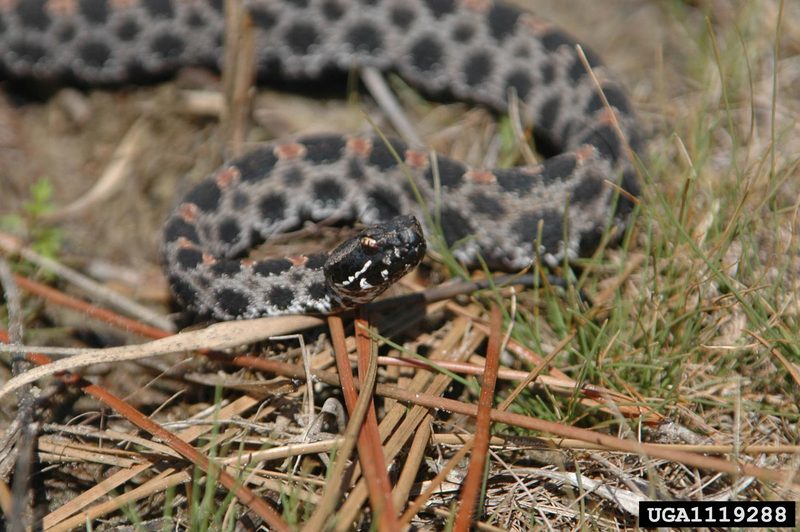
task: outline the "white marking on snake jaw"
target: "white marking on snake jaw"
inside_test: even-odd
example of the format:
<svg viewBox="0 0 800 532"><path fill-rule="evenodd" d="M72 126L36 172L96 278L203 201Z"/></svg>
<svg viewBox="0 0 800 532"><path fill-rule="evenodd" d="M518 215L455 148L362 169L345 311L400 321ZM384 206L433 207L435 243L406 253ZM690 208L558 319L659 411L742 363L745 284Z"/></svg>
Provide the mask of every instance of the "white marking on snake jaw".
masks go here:
<svg viewBox="0 0 800 532"><path fill-rule="evenodd" d="M388 280L388 270L382 270L380 273L383 280Z"/></svg>
<svg viewBox="0 0 800 532"><path fill-rule="evenodd" d="M347 277L349 278L341 284L345 285L343 286L348 286L354 281L360 277L372 264L372 260L368 260L361 269L352 275ZM361 288L367 288L371 286L364 287L363 284L364 280L362 279L361 285L360 283Z"/></svg>
<svg viewBox="0 0 800 532"><path fill-rule="evenodd" d="M373 288L373 286L369 283L365 280L367 279L362 278L361 280L360 278L360 283L359 285L361 289L365 289L364 290Z"/></svg>

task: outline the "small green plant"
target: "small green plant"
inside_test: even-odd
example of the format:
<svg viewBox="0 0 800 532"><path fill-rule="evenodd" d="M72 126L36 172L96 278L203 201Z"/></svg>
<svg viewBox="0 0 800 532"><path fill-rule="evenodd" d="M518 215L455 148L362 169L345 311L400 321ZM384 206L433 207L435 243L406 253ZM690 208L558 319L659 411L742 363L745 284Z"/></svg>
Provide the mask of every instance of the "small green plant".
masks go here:
<svg viewBox="0 0 800 532"><path fill-rule="evenodd" d="M30 186L30 199L24 202L20 213L0 215L0 230L7 231L15 234L27 236L30 242L30 247L38 253L46 257L53 258L57 256L63 242L63 233L59 228L51 226L44 222L43 218L56 210L53 201L53 184L47 179L41 178Z"/></svg>

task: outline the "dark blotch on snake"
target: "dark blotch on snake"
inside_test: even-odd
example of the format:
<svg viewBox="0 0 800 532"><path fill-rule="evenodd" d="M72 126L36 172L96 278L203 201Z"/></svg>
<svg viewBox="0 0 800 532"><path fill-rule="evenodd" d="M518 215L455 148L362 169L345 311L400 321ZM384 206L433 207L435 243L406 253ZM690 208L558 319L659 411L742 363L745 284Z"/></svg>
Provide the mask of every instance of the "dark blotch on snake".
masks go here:
<svg viewBox="0 0 800 532"><path fill-rule="evenodd" d="M150 48L153 53L163 59L174 59L180 56L183 52L185 48L185 42L179 37L166 32L155 37L151 42Z"/></svg>
<svg viewBox="0 0 800 532"><path fill-rule="evenodd" d="M176 254L176 262L185 270L190 270L201 264L203 255L200 250L192 248L180 248Z"/></svg>
<svg viewBox="0 0 800 532"><path fill-rule="evenodd" d="M376 210L380 220L388 220L400 214L396 193L391 189L378 186L374 186L367 194L370 201L370 206Z"/></svg>
<svg viewBox="0 0 800 532"><path fill-rule="evenodd" d="M452 31L451 35L454 41L459 43L464 44L470 41L473 37L476 31L473 25L462 23L455 26Z"/></svg>
<svg viewBox="0 0 800 532"><path fill-rule="evenodd" d="M530 75L525 71L519 69L511 72L506 79L506 86L509 88L515 88L517 97L524 102L533 86Z"/></svg>
<svg viewBox="0 0 800 532"><path fill-rule="evenodd" d="M583 77L588 74L588 72L581 59L581 58L576 55L575 56L572 63L567 73L568 79L572 82L579 83Z"/></svg>
<svg viewBox="0 0 800 532"><path fill-rule="evenodd" d="M44 30L48 28L51 22L50 16L47 13L45 7L49 2L49 0L22 0L16 4L16 12L23 26L29 29Z"/></svg>
<svg viewBox="0 0 800 532"><path fill-rule="evenodd" d="M288 29L284 35L286 42L294 53L301 54L308 54L311 48L317 43L319 38L318 33L314 25L310 23L302 21L295 21Z"/></svg>
<svg viewBox="0 0 800 532"><path fill-rule="evenodd" d="M517 235L532 235L534 239L538 233L538 225L541 219L543 223L542 238L541 244L547 252L556 253L563 238L563 212L548 209L543 211L522 214L518 218L512 225L513 232ZM526 236L526 240L520 243L528 243L528 237Z"/></svg>
<svg viewBox="0 0 800 532"><path fill-rule="evenodd" d="M491 35L499 42L502 42L506 37L514 32L516 23L521 13L518 9L504 4L494 4L489 13L487 19Z"/></svg>
<svg viewBox="0 0 800 532"><path fill-rule="evenodd" d="M269 260L259 261L253 264L252 269L255 274L265 277L281 274L291 269L293 265L292 262L287 259L273 259Z"/></svg>
<svg viewBox="0 0 800 532"><path fill-rule="evenodd" d="M287 204L284 194L279 192L276 192L265 195L259 202L259 211L263 220L268 223L274 223L284 218Z"/></svg>
<svg viewBox="0 0 800 532"><path fill-rule="evenodd" d="M559 30L550 28L545 34L541 36L541 41L546 50L550 52L555 52L563 45L571 48L574 43L572 39L567 36L566 34Z"/></svg>
<svg viewBox="0 0 800 532"><path fill-rule="evenodd" d="M540 174L545 183L554 181L557 178L567 178L572 174L576 166L576 160L574 154L569 153L556 156L544 161L544 168Z"/></svg>
<svg viewBox="0 0 800 532"><path fill-rule="evenodd" d="M227 314L233 316L240 316L245 314L250 305L250 301L246 294L244 294L236 290L228 288L223 288L216 291L214 296L218 306Z"/></svg>
<svg viewBox="0 0 800 532"><path fill-rule="evenodd" d="M333 208L341 204L344 197L344 191L334 177L328 177L314 182L312 186L314 197L318 200L325 204L326 207Z"/></svg>
<svg viewBox="0 0 800 532"><path fill-rule="evenodd" d="M308 294L311 299L321 299L327 295L327 289L325 284L320 282L310 283L307 290Z"/></svg>
<svg viewBox="0 0 800 532"><path fill-rule="evenodd" d="M381 138L377 137L372 140L372 150L367 160L368 164L376 167L382 171L388 170L395 167L398 163L395 154L402 159L407 148L403 142L395 140L389 141L395 153L394 155Z"/></svg>
<svg viewBox="0 0 800 532"><path fill-rule="evenodd" d="M337 0L327 0L322 3L321 8L322 13L325 18L330 21L335 21L341 18L344 13L344 10Z"/></svg>
<svg viewBox="0 0 800 532"><path fill-rule="evenodd" d="M174 9L171 0L138 0L145 8L149 14L155 18L170 18L174 17Z"/></svg>
<svg viewBox="0 0 800 532"><path fill-rule="evenodd" d="M63 44L68 43L74 39L77 33L76 27L72 24L64 24L57 30L56 37L59 42ZM2 30L0 27L0 33Z"/></svg>
<svg viewBox="0 0 800 532"><path fill-rule="evenodd" d="M437 159L438 176L442 187L453 188L459 186L462 182L466 168L463 164L448 158L441 157ZM426 180L433 188L434 184L434 166L432 163L426 170L424 176Z"/></svg>
<svg viewBox="0 0 800 532"><path fill-rule="evenodd" d="M409 51L411 56L412 65L422 72L430 72L441 68L441 63L443 59L443 48L441 44L434 35L429 34L416 41Z"/></svg>
<svg viewBox="0 0 800 532"><path fill-rule="evenodd" d="M185 198L184 203L188 203L196 205L202 211L206 212L216 210L220 200L221 192L216 183L211 180L206 180L197 185L194 189L190 191Z"/></svg>
<svg viewBox="0 0 800 532"><path fill-rule="evenodd" d="M469 194L469 200L474 211L485 213L494 218L498 219L506 214L506 210L502 203L495 198L479 191L475 191Z"/></svg>
<svg viewBox="0 0 800 532"><path fill-rule="evenodd" d="M484 51L478 51L466 59L462 68L464 75L465 81L468 85L475 86L479 85L485 81L491 74L493 65L492 60L488 52Z"/></svg>
<svg viewBox="0 0 800 532"><path fill-rule="evenodd" d="M402 30L408 29L416 17L415 12L406 6L398 5L391 7L389 17L392 23L398 28Z"/></svg>
<svg viewBox="0 0 800 532"><path fill-rule="evenodd" d="M231 244L238 242L243 235L239 222L233 218L227 218L219 224L218 231L218 235L220 240L226 243Z"/></svg>
<svg viewBox="0 0 800 532"><path fill-rule="evenodd" d="M117 27L115 33L118 38L123 41L132 41L139 33L141 28L136 20L131 17L123 20Z"/></svg>
<svg viewBox="0 0 800 532"><path fill-rule="evenodd" d="M621 155L621 145L616 131L612 125L608 124L602 124L591 130L581 138L581 142L595 146L600 153L604 158L615 162Z"/></svg>
<svg viewBox="0 0 800 532"><path fill-rule="evenodd" d="M294 291L290 288L279 286L273 286L269 291L268 296L271 304L277 308L283 310L287 309L292 303L295 296Z"/></svg>
<svg viewBox="0 0 800 532"><path fill-rule="evenodd" d="M630 107L627 98L619 88L611 85L606 85L602 87L602 91L606 98L610 106L625 114L630 114ZM593 91L592 95L586 107L586 114L591 116L598 111L606 108L598 91Z"/></svg>
<svg viewBox="0 0 800 532"><path fill-rule="evenodd" d="M578 205L588 204L594 202L602 193L604 187L602 177L600 176L590 174L582 178L578 185L574 188L570 197L571 203Z"/></svg>
<svg viewBox="0 0 800 532"><path fill-rule="evenodd" d="M278 20L277 16L271 11L261 6L255 6L249 9L249 14L255 26L262 29L267 30L271 29L276 24Z"/></svg>
<svg viewBox="0 0 800 532"><path fill-rule="evenodd" d="M111 56L111 50L103 41L86 41L79 46L79 56L86 65L99 69L104 66Z"/></svg>
<svg viewBox="0 0 800 532"><path fill-rule="evenodd" d="M175 16L175 10L172 6L172 0L139 0L139 3L143 5L147 12L155 18L171 18Z"/></svg>
<svg viewBox="0 0 800 532"><path fill-rule="evenodd" d="M343 137L339 135L320 135L302 139L302 143L306 148L305 159L313 164L320 164L334 162L341 159L346 143Z"/></svg>
<svg viewBox="0 0 800 532"><path fill-rule="evenodd" d="M169 220L169 221L164 231L164 238L165 242L173 242L182 237L193 243L199 243L199 237L194 226L180 218L174 217Z"/></svg>
<svg viewBox="0 0 800 532"><path fill-rule="evenodd" d="M474 231L469 220L458 211L451 208L441 208L441 226L444 237L448 245L452 245L461 240L471 235Z"/></svg>
<svg viewBox="0 0 800 532"><path fill-rule="evenodd" d="M80 0L80 10L85 19L93 24L100 24L105 22L108 17L108 7L107 0Z"/></svg>
<svg viewBox="0 0 800 532"><path fill-rule="evenodd" d="M261 148L253 151L235 160L233 164L239 171L241 180L245 182L259 180L271 172L277 162L277 158L274 154L271 149Z"/></svg>
<svg viewBox="0 0 800 532"><path fill-rule="evenodd" d="M547 131L551 131L559 115L561 106L561 99L560 94L554 94L541 106L541 113L536 124L541 130Z"/></svg>
<svg viewBox="0 0 800 532"><path fill-rule="evenodd" d="M324 253L316 253L307 256L307 261L305 265L308 268L314 269L323 267L327 259L328 254Z"/></svg>
<svg viewBox="0 0 800 532"><path fill-rule="evenodd" d="M368 54L380 51L383 45L383 41L380 30L371 23L367 21L362 21L352 26L348 31L345 39L351 46L354 52L359 52Z"/></svg>
<svg viewBox="0 0 800 532"><path fill-rule="evenodd" d="M524 194L530 191L535 181L534 177L522 171L518 168L510 169L495 169L493 172L497 180L498 185L506 191L518 194Z"/></svg>
<svg viewBox="0 0 800 532"><path fill-rule="evenodd" d="M193 306L197 297L197 293L194 287L177 276L171 275L169 278L169 283L176 298L186 306Z"/></svg>
<svg viewBox="0 0 800 532"><path fill-rule="evenodd" d="M46 52L42 45L33 42L22 40L18 40L12 43L9 47L11 51L25 62L30 63L36 63L46 56Z"/></svg>
<svg viewBox="0 0 800 532"><path fill-rule="evenodd" d="M191 10L186 18L186 22L188 26L194 29L199 29L206 25L206 20L201 14L201 13L195 10ZM251 18L253 18L252 15L251 13Z"/></svg>
<svg viewBox="0 0 800 532"><path fill-rule="evenodd" d="M434 17L438 19L445 15L453 12L455 8L455 0L424 0L424 2L432 13Z"/></svg>
<svg viewBox="0 0 800 532"><path fill-rule="evenodd" d="M211 267L211 269L216 275L224 277L231 277L237 274L241 271L241 262L234 260L221 260L214 263Z"/></svg>

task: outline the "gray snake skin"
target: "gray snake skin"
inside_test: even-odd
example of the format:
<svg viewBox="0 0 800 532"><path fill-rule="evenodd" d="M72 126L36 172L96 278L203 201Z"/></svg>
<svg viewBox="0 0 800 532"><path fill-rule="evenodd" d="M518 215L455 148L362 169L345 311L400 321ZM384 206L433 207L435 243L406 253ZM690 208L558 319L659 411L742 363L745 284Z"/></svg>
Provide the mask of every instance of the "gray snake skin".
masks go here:
<svg viewBox="0 0 800 532"><path fill-rule="evenodd" d="M257 33L257 53L260 77L315 81L330 71L366 66L393 71L425 94L444 95L506 113L511 89L520 98L523 124L533 129L539 148L549 157L541 165L506 169L472 169L459 162L412 149L398 141L391 141L392 150L378 137L320 135L266 145L226 164L181 200L165 225L163 244L164 268L180 303L219 320L291 313L331 313L369 300L413 266L423 255L426 244L417 240L416 219L440 219L443 233L458 259L474 266L479 253L493 269L514 270L528 266L539 251L549 265L593 251L608 221L622 225L633 205L618 188L634 196L639 193L628 149L641 150L637 124L626 95L610 73L591 52L585 52L611 110L607 107L579 58L572 37L519 9L493 0L266 0L246 2ZM0 0L0 75L4 77L96 85L115 85L164 76L187 64L219 68L222 55L222 0ZM387 222L376 231L363 233L331 253L258 261L240 258L251 247L277 233L329 218L373 224ZM410 172L424 202L420 204L406 174ZM360 259L344 258L344 250L359 249ZM378 249L384 236L400 247ZM542 230L539 250L535 245L540 223Z"/></svg>

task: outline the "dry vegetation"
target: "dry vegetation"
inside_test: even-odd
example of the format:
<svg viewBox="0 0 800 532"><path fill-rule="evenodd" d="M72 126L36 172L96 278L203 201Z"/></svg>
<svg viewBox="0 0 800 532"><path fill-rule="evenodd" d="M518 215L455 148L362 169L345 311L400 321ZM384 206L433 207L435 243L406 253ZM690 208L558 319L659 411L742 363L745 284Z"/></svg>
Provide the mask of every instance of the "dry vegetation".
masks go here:
<svg viewBox="0 0 800 532"><path fill-rule="evenodd" d="M461 488L478 490L480 529L634 528L638 499L800 500L800 351L798 347L798 210L800 194L800 25L800 2L534 1L537 12L581 36L618 71L630 89L651 142L642 169L643 194L634 224L621 245L584 261L563 287L488 290L419 306L400 303L362 317L358 371L368 384L369 353L379 353L375 392L379 433L357 443L352 423L344 428L334 400L355 391L351 382L339 385L335 366L356 360L357 326L328 322L304 318L219 326L170 337L162 330L169 303L157 256L159 226L175 198L221 162L225 137L219 125L218 81L205 72L185 72L172 83L107 91L61 90L38 102L12 95L0 102L0 219L6 251L8 233L20 237L27 254L5 252L0 271L6 294L0 313L1 328L28 345L95 348L81 374L91 381L44 379L3 399L0 504L6 517L29 476L36 503L26 509L58 529L89 527L84 510L92 515L92 528L211 529L257 526L265 515L297 528L311 519L339 528L368 528L374 507L391 505L419 529L447 529L457 518ZM383 131L391 130L381 110L366 96L350 92L344 100L312 98L265 89L257 94L245 144L319 130L368 131L367 114ZM460 104L431 104L390 76L404 110L430 147L477 165L498 145L500 160L514 160L504 120ZM431 262L390 296L436 287L451 275L441 263ZM37 262L34 250L101 283L85 287ZM395 491L391 498L375 452L382 437ZM66 208L99 182L108 189L83 207ZM495 376L494 419L487 441L486 393ZM28 367L3 353L3 382ZM341 456L355 446L366 470L348 468ZM332 498L337 481L348 494L345 503ZM204 456L227 466L226 474L208 467ZM304 362L314 369L314 382L303 379ZM477 456L487 457L485 487ZM339 238L332 228L313 238ZM34 411L39 433L27 429ZM130 300L146 306L150 313L125 304ZM437 361L436 368L422 369L424 359ZM64 296L93 302L80 307ZM277 504L277 518L263 500Z"/></svg>

